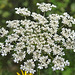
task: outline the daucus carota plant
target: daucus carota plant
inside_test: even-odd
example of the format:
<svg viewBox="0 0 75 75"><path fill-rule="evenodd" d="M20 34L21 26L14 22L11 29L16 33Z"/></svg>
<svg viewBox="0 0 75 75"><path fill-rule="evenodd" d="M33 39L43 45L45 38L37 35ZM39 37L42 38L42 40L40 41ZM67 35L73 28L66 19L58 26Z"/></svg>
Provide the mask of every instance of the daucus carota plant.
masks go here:
<svg viewBox="0 0 75 75"><path fill-rule="evenodd" d="M71 64L63 57L65 54L65 50L73 50L75 53L75 31L71 29L72 25L75 24L75 19L73 17L66 13L66 12L61 15L57 14L50 14L47 16L35 13L36 12L31 12L26 8L22 8L18 7L20 8L15 8L16 12L16 14L19 14L25 17L24 20L20 20L6 21L7 25L7 27L6 29L2 28L0 30L0 36L2 39L5 35L6 39L5 38L4 42L0 42L0 46L1 50L0 51L2 56L6 56L8 53L12 52L12 56L15 63L23 62L25 63L20 65L20 69L26 71L28 73L30 73L34 74L38 68L39 69L48 68L49 64L53 64L52 65L53 72L55 70L59 70L63 71L65 66L69 66ZM50 11L51 13L52 8L56 8L56 6L54 5L43 3L37 3L38 9L40 9L43 13L47 13L45 12ZM32 17L32 19L30 20L27 18Z"/></svg>

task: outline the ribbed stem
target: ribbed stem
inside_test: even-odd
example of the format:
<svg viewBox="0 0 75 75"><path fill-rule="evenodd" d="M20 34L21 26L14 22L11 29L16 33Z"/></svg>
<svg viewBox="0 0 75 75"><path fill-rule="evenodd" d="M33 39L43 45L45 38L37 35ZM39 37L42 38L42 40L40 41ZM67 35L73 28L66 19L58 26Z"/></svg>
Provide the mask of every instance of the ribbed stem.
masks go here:
<svg viewBox="0 0 75 75"><path fill-rule="evenodd" d="M62 25L58 30L59 30L65 26L66 25Z"/></svg>
<svg viewBox="0 0 75 75"><path fill-rule="evenodd" d="M39 75L40 75L40 69L37 71L39 71Z"/></svg>
<svg viewBox="0 0 75 75"><path fill-rule="evenodd" d="M45 16L45 11L44 13L44 18Z"/></svg>

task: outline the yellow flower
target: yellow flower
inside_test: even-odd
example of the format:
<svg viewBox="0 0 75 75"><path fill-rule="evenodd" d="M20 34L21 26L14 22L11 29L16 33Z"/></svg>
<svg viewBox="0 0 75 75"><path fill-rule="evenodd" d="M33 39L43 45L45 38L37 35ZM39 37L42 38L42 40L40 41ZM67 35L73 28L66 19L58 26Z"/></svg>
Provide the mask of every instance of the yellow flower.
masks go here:
<svg viewBox="0 0 75 75"><path fill-rule="evenodd" d="M21 70L22 75L34 75L31 73L26 73L26 71L24 72ZM21 75L21 74L17 72L17 75Z"/></svg>

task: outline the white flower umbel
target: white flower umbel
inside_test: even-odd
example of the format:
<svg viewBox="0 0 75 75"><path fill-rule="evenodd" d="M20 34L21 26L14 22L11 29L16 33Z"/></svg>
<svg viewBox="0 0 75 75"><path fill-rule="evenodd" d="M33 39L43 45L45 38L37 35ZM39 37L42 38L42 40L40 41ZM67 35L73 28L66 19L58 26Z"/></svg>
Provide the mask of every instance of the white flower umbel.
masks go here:
<svg viewBox="0 0 75 75"><path fill-rule="evenodd" d="M63 41L63 45L67 48L65 49L71 49L75 50L75 31L70 29L64 28L62 28L62 32L61 33L66 39L67 40Z"/></svg>
<svg viewBox="0 0 75 75"><path fill-rule="evenodd" d="M2 27L0 30L0 37L4 37L8 32L8 30L6 30Z"/></svg>
<svg viewBox="0 0 75 75"><path fill-rule="evenodd" d="M52 47L53 55L62 55L60 56L65 55L63 51L62 53L63 50L64 49L59 46L55 45L56 46Z"/></svg>
<svg viewBox="0 0 75 75"><path fill-rule="evenodd" d="M18 52L17 50L17 53L12 54L13 58L14 58L14 62L18 63L20 61L24 60L24 59L26 55L25 51L22 52L20 49Z"/></svg>
<svg viewBox="0 0 75 75"><path fill-rule="evenodd" d="M34 62L31 58L31 60L27 60L27 62L24 62L24 65L21 65L20 69L22 69L26 71L28 74L28 72L33 73L35 72L34 68L35 66Z"/></svg>
<svg viewBox="0 0 75 75"><path fill-rule="evenodd" d="M33 20L38 20L40 24L44 24L48 22L46 18L43 16L34 12L33 12L31 16L35 19Z"/></svg>
<svg viewBox="0 0 75 75"><path fill-rule="evenodd" d="M7 27L12 28L17 28L19 25L20 27L19 20L14 20L12 21L6 21L7 25L8 23Z"/></svg>
<svg viewBox="0 0 75 75"><path fill-rule="evenodd" d="M56 14L50 14L48 17L48 18L50 21L50 26L54 29L59 27L59 25L60 15Z"/></svg>
<svg viewBox="0 0 75 75"><path fill-rule="evenodd" d="M43 12L51 11L51 10L53 7L56 8L56 6L52 4L52 5L48 3L47 4L45 3L37 3L38 9L39 9Z"/></svg>
<svg viewBox="0 0 75 75"><path fill-rule="evenodd" d="M9 44L11 43L6 43L6 45L3 45L1 51L2 55L1 53L2 56L6 56L8 52L11 52L9 51L13 50L13 45Z"/></svg>
<svg viewBox="0 0 75 75"><path fill-rule="evenodd" d="M17 14L21 14L25 16L30 16L30 10L29 12L27 8L22 8L18 7L20 8L15 8Z"/></svg>
<svg viewBox="0 0 75 75"><path fill-rule="evenodd" d="M35 62L37 60L38 62L38 60L41 56L41 51L37 50L33 52L33 58Z"/></svg>
<svg viewBox="0 0 75 75"><path fill-rule="evenodd" d="M72 24L75 24L75 19L67 13L65 12L66 13L62 13L64 14L60 16L62 19L62 23L68 26L68 27L72 27Z"/></svg>
<svg viewBox="0 0 75 75"><path fill-rule="evenodd" d="M15 34L8 35L6 40L4 41L7 43L12 43L12 42L17 40L19 37L19 35L15 33Z"/></svg>
<svg viewBox="0 0 75 75"><path fill-rule="evenodd" d="M32 73L36 72L37 68L39 69L48 68L48 65L53 63L55 65L51 67L54 69L52 70L64 70L65 66L69 66L69 64L68 60L66 61L65 62L65 58L61 58L66 54L64 50L68 50L66 49L73 50L75 53L75 31L70 28L71 26L72 28L72 24L75 24L75 19L68 14L66 13L62 14L64 15L54 14L49 14L49 16L42 15L40 14L35 13L37 12L32 12L32 13L26 8L15 8L17 14L20 14L26 18L22 20L18 20L6 21L7 25L6 29L3 28L3 26L0 30L0 39L5 38L3 42L1 39L0 46L0 52L2 56L6 56L7 54L12 52L13 61L16 63L23 62L24 62L24 65L21 64L21 69L26 71L30 73ZM44 3L37 3L39 10L40 8L42 12L45 12L50 11L51 13L51 9L57 6L53 5ZM32 20L29 20L30 18L31 17ZM30 17L27 17L25 16L29 16Z"/></svg>
<svg viewBox="0 0 75 75"><path fill-rule="evenodd" d="M39 70L40 69L41 69L45 68L43 67L48 68L48 66L51 61L51 59L48 59L48 56L43 56L39 58L39 62L40 62L38 65Z"/></svg>
<svg viewBox="0 0 75 75"><path fill-rule="evenodd" d="M65 66L69 66L70 63L69 63L67 59L65 62L64 58L61 57L57 55L52 62L53 64L54 62L54 66L51 68L54 70L59 70L63 71Z"/></svg>

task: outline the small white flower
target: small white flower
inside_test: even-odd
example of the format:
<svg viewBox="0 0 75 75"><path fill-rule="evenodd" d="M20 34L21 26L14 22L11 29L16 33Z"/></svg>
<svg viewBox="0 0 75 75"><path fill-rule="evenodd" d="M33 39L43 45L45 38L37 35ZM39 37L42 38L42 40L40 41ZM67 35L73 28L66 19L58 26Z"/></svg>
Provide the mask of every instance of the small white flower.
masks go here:
<svg viewBox="0 0 75 75"><path fill-rule="evenodd" d="M74 18L69 15L69 14L65 12L66 13L63 13L62 17L61 15L62 21L62 23L68 26L68 27L72 27L72 24L75 24Z"/></svg>
<svg viewBox="0 0 75 75"><path fill-rule="evenodd" d="M62 55L60 56L65 55L63 51L62 53L63 49L64 48L59 47L61 46L54 45L54 47L52 47L53 55Z"/></svg>
<svg viewBox="0 0 75 75"><path fill-rule="evenodd" d="M31 14L30 10L29 12L27 8L22 8L18 7L20 8L15 8L17 14L21 14L25 16L30 16L30 12Z"/></svg>
<svg viewBox="0 0 75 75"><path fill-rule="evenodd" d="M20 27L19 20L14 20L12 21L6 21L7 25L8 23L7 27L12 28L17 28L19 25Z"/></svg>
<svg viewBox="0 0 75 75"><path fill-rule="evenodd" d="M63 71L65 66L69 66L69 64L68 60L64 61L64 58L59 57L61 56L56 56L52 62L53 62L54 66L51 68L54 70L59 70Z"/></svg>
<svg viewBox="0 0 75 75"><path fill-rule="evenodd" d="M6 30L2 27L0 30L0 37L3 37L8 34L8 30Z"/></svg>
<svg viewBox="0 0 75 75"><path fill-rule="evenodd" d="M25 50L24 52L20 50L15 53L13 54L12 55L14 59L14 62L18 63L20 61L24 60L24 59L26 55Z"/></svg>
<svg viewBox="0 0 75 75"><path fill-rule="evenodd" d="M34 12L33 12L31 16L35 19L33 20L38 20L40 24L44 24L48 22L46 18L43 16Z"/></svg>
<svg viewBox="0 0 75 75"><path fill-rule="evenodd" d="M41 56L41 51L37 50L33 52L33 57L34 61L38 60Z"/></svg>
<svg viewBox="0 0 75 75"><path fill-rule="evenodd" d="M43 56L39 58L39 62L41 63L38 64L38 68L43 69L44 67L47 68L51 61L51 59L48 59L48 56Z"/></svg>
<svg viewBox="0 0 75 75"><path fill-rule="evenodd" d="M48 3L47 4L45 3L37 3L38 9L39 9L43 12L51 11L52 7L56 8L56 6L54 5L52 5Z"/></svg>
<svg viewBox="0 0 75 75"><path fill-rule="evenodd" d="M33 60L31 59L32 60L27 60L27 62L24 62L24 65L21 65L20 69L24 69L22 70L27 71L28 74L28 72L31 73L37 72L34 70L35 65Z"/></svg>

